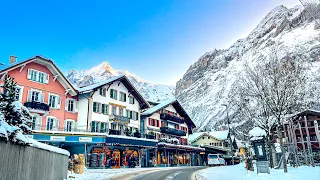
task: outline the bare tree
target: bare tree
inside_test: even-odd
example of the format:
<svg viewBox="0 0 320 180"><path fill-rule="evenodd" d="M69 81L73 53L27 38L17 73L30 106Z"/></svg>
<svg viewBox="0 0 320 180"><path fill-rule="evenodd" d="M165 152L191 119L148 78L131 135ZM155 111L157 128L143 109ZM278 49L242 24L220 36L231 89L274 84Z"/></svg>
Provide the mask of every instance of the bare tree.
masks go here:
<svg viewBox="0 0 320 180"><path fill-rule="evenodd" d="M254 61L257 64L253 64L246 63L244 69L244 75L242 79L242 86L241 94L247 102L246 105L242 105L244 112L260 127L266 130L269 135L272 128L276 127L280 143L282 155L282 160L284 164L284 172L287 172L287 166L285 156L285 152L282 139L282 134L280 131L282 123L288 114L292 114L296 107L296 103L300 98L300 93L304 87L305 77L303 63L299 58L292 56L287 52L280 51L280 48L272 47L267 54Z"/></svg>

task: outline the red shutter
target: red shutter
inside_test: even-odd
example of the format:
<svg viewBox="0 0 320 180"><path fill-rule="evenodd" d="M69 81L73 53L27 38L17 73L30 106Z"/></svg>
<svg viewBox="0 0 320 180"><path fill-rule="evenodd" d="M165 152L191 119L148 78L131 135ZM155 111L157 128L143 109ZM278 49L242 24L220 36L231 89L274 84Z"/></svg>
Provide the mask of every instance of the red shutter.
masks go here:
<svg viewBox="0 0 320 180"><path fill-rule="evenodd" d="M160 120L157 120L157 127L160 127Z"/></svg>
<svg viewBox="0 0 320 180"><path fill-rule="evenodd" d="M151 125L151 121L149 117L148 120L148 125Z"/></svg>

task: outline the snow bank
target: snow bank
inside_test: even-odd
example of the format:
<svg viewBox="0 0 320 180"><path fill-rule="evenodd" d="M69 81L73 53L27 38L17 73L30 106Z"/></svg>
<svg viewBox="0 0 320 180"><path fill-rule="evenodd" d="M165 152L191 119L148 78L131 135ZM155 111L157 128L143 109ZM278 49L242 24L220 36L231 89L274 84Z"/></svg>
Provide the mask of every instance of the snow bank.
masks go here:
<svg viewBox="0 0 320 180"><path fill-rule="evenodd" d="M253 129L249 131L249 135L252 137L259 137L266 136L266 132L262 129L258 127L257 127L253 128Z"/></svg>
<svg viewBox="0 0 320 180"><path fill-rule="evenodd" d="M70 156L70 155L69 151L56 147L42 143L35 140L31 138L26 138L30 144L30 146L31 146L41 149L46 150L57 153L65 155Z"/></svg>
<svg viewBox="0 0 320 180"><path fill-rule="evenodd" d="M302 179L313 180L319 180L320 174L320 167L312 167L304 166L297 168L288 167L288 173L284 173L283 170L279 170L273 169L270 170L270 174L256 174L256 167L254 172L249 171L247 172L245 168L245 164L240 164L233 166L226 166L209 168L202 170L196 172L195 175L197 180L217 180L215 179L222 180L298 180Z"/></svg>

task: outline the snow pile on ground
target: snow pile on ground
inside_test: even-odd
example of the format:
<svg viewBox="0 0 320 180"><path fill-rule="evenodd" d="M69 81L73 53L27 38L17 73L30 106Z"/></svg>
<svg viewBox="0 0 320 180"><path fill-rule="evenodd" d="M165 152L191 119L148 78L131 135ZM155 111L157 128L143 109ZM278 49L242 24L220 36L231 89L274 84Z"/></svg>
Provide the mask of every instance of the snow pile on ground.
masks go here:
<svg viewBox="0 0 320 180"><path fill-rule="evenodd" d="M279 170L271 169L270 174L257 174L255 166L255 172L247 171L245 168L245 164L238 164L240 165L231 166L213 167L198 171L194 174L197 180L299 180L303 179L310 180L320 180L320 167L314 167L302 166L298 168L288 167L288 173L284 173L282 169Z"/></svg>

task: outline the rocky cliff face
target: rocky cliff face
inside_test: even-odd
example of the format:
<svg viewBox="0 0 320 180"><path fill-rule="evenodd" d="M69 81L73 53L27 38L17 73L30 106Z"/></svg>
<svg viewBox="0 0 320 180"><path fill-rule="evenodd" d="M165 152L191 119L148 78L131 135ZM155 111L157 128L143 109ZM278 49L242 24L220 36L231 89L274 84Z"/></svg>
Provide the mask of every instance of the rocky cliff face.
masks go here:
<svg viewBox="0 0 320 180"><path fill-rule="evenodd" d="M315 90L319 89L320 71L320 30L316 28L314 21L305 9L301 6L297 6L293 8L289 9L283 6L280 6L273 9L257 26L246 38L237 40L230 48L222 50L215 50L206 53L193 64L189 68L182 78L176 83L176 96L183 106L191 116L200 131L207 128L217 128L226 121L227 110L234 126L241 128L246 122L236 115L236 110L229 107L226 109L225 105L230 104L233 100L238 78L243 72L242 66L247 61L253 63L272 46L282 47L280 49L283 53L288 52L298 56L302 56L309 65L308 74L308 89ZM314 96L307 100L311 102L317 101L316 92Z"/></svg>
<svg viewBox="0 0 320 180"><path fill-rule="evenodd" d="M133 84L139 91L145 99L156 102L163 101L174 97L175 86L164 85L151 83L127 71L117 70L113 69L108 62L104 62L99 65L94 67L89 70L70 70L67 75L67 78L74 84L79 87L87 85L106 80L112 77L122 75L126 75Z"/></svg>

